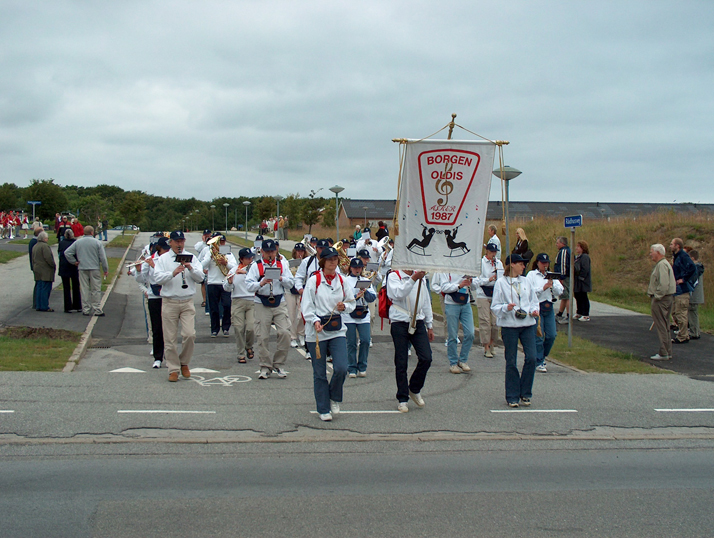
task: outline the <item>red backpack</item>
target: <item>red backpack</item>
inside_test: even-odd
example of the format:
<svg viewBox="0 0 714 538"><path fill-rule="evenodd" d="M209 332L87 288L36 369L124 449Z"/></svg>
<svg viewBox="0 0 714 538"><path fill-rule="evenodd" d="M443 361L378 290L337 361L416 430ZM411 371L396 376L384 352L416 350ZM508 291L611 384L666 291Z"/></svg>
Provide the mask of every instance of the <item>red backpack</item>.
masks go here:
<svg viewBox="0 0 714 538"><path fill-rule="evenodd" d="M389 309L392 304L391 298L390 300L387 293L387 285L389 274L394 271L401 280L401 276L398 270L393 271L389 270L385 276L384 285L380 289L378 295L378 312L381 319L381 328L383 331L383 322L385 318L388 319L389 317Z"/></svg>

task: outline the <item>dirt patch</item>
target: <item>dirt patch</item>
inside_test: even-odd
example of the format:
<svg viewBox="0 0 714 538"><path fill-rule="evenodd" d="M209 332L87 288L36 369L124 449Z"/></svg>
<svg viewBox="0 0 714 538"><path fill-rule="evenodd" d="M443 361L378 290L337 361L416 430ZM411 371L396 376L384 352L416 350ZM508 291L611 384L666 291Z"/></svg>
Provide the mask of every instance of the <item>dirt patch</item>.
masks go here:
<svg viewBox="0 0 714 538"><path fill-rule="evenodd" d="M48 338L56 340L69 341L76 341L81 337L81 333L59 329L40 327L7 327L0 330L0 335L18 339L31 339Z"/></svg>

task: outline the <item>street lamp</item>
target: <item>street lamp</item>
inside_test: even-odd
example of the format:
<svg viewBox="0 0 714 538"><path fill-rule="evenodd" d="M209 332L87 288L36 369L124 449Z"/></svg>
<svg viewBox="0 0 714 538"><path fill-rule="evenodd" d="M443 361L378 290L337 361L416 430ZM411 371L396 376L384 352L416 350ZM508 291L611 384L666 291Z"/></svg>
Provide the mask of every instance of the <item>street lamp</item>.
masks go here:
<svg viewBox="0 0 714 538"><path fill-rule="evenodd" d="M245 207L245 238L247 241L248 237L248 208L251 204L251 202L249 201L244 201L243 204Z"/></svg>
<svg viewBox="0 0 714 538"><path fill-rule="evenodd" d="M505 211L505 221L506 249L507 255L511 254L510 248L509 231L509 182L517 177L522 173L519 170L509 166L503 166L503 175L500 168L493 171L493 175L505 181L505 201L504 205Z"/></svg>
<svg viewBox="0 0 714 538"><path fill-rule="evenodd" d="M366 227L367 226L366 215L368 208L368 206L363 206L364 214L364 227Z"/></svg>
<svg viewBox="0 0 714 538"><path fill-rule="evenodd" d="M215 210L216 206L212 204L210 206L212 214L212 230L215 231Z"/></svg>
<svg viewBox="0 0 714 538"><path fill-rule="evenodd" d="M228 203L223 203L223 205L225 209L225 231L226 235L228 231L227 224L227 210L230 204Z"/></svg>
<svg viewBox="0 0 714 538"><path fill-rule="evenodd" d="M343 187L336 185L328 189L335 194L336 198L336 213L335 217L336 229L336 241L340 241L339 230L339 217L338 213L339 209L339 193L345 189Z"/></svg>

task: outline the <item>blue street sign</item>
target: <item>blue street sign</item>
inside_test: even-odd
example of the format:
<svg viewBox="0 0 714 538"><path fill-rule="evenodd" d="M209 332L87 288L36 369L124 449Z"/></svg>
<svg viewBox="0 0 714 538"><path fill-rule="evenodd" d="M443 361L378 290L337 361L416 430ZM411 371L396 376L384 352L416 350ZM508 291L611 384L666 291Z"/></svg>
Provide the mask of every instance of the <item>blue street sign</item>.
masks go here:
<svg viewBox="0 0 714 538"><path fill-rule="evenodd" d="M564 226L567 228L582 227L582 215L576 215L574 216L569 216L565 217L564 222Z"/></svg>
<svg viewBox="0 0 714 538"><path fill-rule="evenodd" d="M29 201L26 203L30 204L35 205L41 205L42 202L40 201Z"/></svg>

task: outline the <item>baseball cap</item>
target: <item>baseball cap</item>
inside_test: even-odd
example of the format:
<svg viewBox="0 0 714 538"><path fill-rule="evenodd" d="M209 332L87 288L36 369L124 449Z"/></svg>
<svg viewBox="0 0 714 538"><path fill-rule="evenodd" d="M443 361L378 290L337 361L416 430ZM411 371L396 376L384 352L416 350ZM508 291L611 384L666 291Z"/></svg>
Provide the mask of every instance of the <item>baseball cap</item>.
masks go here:
<svg viewBox="0 0 714 538"><path fill-rule="evenodd" d="M277 247L275 241L270 239L266 239L268 240L263 240L261 248L264 251L273 251L277 250Z"/></svg>
<svg viewBox="0 0 714 538"><path fill-rule="evenodd" d="M239 257L240 259L245 258L250 258L254 257L254 253L252 249L250 248L244 248L239 251Z"/></svg>
<svg viewBox="0 0 714 538"><path fill-rule="evenodd" d="M496 252L498 251L498 246L494 243L490 243L486 244L485 248L487 251Z"/></svg>
<svg viewBox="0 0 714 538"><path fill-rule="evenodd" d="M321 253L320 255L320 259L324 259L338 256L337 250L332 247L325 247Z"/></svg>
<svg viewBox="0 0 714 538"><path fill-rule="evenodd" d="M368 250L366 249L362 249L357 252L358 257L363 258L361 257L369 258L370 256L370 254Z"/></svg>
<svg viewBox="0 0 714 538"><path fill-rule="evenodd" d="M170 248L168 240L166 237L162 236L157 240L156 245L163 250L167 250Z"/></svg>
<svg viewBox="0 0 714 538"><path fill-rule="evenodd" d="M505 265L508 265L518 263L525 263L526 261L523 257L518 254L512 254L506 258Z"/></svg>
<svg viewBox="0 0 714 538"><path fill-rule="evenodd" d="M364 264L360 258L353 258L350 262L350 268L363 268Z"/></svg>
<svg viewBox="0 0 714 538"><path fill-rule="evenodd" d="M547 253L539 253L536 258L537 262L548 263L550 263L550 259Z"/></svg>
<svg viewBox="0 0 714 538"><path fill-rule="evenodd" d="M318 248L325 248L329 247L329 245L326 239L325 239L318 240L316 247Z"/></svg>
<svg viewBox="0 0 714 538"><path fill-rule="evenodd" d="M255 240L258 241L262 241L264 239L262 235L257 235Z"/></svg>
<svg viewBox="0 0 714 538"><path fill-rule="evenodd" d="M204 229L203 234L203 235L207 235L211 234L211 230L209 229Z"/></svg>
<svg viewBox="0 0 714 538"><path fill-rule="evenodd" d="M311 236L309 240L309 242L314 243L314 242L318 242L318 238L315 236Z"/></svg>
<svg viewBox="0 0 714 538"><path fill-rule="evenodd" d="M294 250L303 251L307 250L306 249L304 244L300 242L299 242L294 245Z"/></svg>
<svg viewBox="0 0 714 538"><path fill-rule="evenodd" d="M185 240L185 236L183 232L179 230L175 230L177 231L172 231L170 234L170 239L173 240Z"/></svg>

